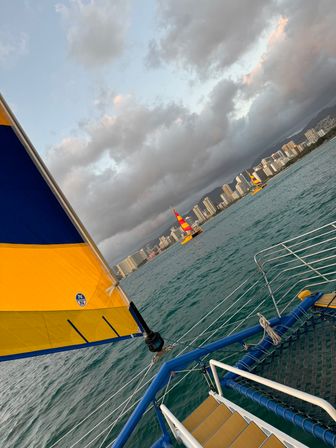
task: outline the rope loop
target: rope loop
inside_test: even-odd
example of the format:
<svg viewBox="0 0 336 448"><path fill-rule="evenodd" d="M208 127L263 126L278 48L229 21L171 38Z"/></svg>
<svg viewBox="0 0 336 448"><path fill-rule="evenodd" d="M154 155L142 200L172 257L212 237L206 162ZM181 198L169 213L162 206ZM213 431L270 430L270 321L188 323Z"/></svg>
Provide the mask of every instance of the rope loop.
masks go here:
<svg viewBox="0 0 336 448"><path fill-rule="evenodd" d="M270 338L271 338L272 342L275 346L281 343L281 336L278 335L272 328L269 321L260 313L257 313L257 314L259 318L259 323L264 330L264 337L266 333Z"/></svg>

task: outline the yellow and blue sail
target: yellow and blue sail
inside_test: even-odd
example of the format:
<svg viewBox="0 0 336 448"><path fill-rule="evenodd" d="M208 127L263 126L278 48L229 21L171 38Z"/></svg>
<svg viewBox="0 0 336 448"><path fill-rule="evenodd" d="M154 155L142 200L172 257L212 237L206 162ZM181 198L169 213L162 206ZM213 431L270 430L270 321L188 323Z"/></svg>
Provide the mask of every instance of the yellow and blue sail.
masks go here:
<svg viewBox="0 0 336 448"><path fill-rule="evenodd" d="M141 329L129 309L129 303L125 295L114 279L95 246L82 229L81 225L57 187L0 95L0 207L1 211L0 226L0 361L90 346L141 335Z"/></svg>

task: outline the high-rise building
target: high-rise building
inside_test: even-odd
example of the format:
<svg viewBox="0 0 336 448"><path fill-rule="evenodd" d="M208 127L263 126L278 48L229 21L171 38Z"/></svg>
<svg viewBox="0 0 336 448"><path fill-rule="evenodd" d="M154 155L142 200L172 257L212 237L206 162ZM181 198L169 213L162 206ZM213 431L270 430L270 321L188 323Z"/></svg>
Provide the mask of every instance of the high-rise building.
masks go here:
<svg viewBox="0 0 336 448"><path fill-rule="evenodd" d="M222 198L222 203L224 208L228 206L230 203L226 198L223 192L221 195L220 193L221 200Z"/></svg>
<svg viewBox="0 0 336 448"><path fill-rule="evenodd" d="M268 157L261 160L262 167L267 166L271 163L272 163L273 159L272 161L272 157Z"/></svg>
<svg viewBox="0 0 336 448"><path fill-rule="evenodd" d="M124 278L136 269L129 259L129 257L127 257L118 264L116 266L120 273L123 278Z"/></svg>
<svg viewBox="0 0 336 448"><path fill-rule="evenodd" d="M145 261L147 258L147 253L145 249L143 247L139 252L140 254L143 258Z"/></svg>
<svg viewBox="0 0 336 448"><path fill-rule="evenodd" d="M250 175L249 171L246 170L242 171L239 175L242 179L246 179L245 180L249 185L253 184L251 182Z"/></svg>
<svg viewBox="0 0 336 448"><path fill-rule="evenodd" d="M326 134L326 132L322 129L321 129L317 131L318 136L321 137L325 136Z"/></svg>
<svg viewBox="0 0 336 448"><path fill-rule="evenodd" d="M275 160L277 161L273 161L270 166L275 173L279 172L281 169L283 165L282 166L279 160Z"/></svg>
<svg viewBox="0 0 336 448"><path fill-rule="evenodd" d="M205 221L205 217L202 211L201 210L198 205L196 205L193 207L193 211L197 218L200 224L201 223Z"/></svg>
<svg viewBox="0 0 336 448"><path fill-rule="evenodd" d="M237 200L240 199L241 196L240 196L239 192L235 190L234 192L233 190L232 196L233 200Z"/></svg>
<svg viewBox="0 0 336 448"><path fill-rule="evenodd" d="M267 180L267 176L265 172L262 168L255 168L254 173L253 171L253 176L254 176L261 182L265 182Z"/></svg>
<svg viewBox="0 0 336 448"><path fill-rule="evenodd" d="M224 184L222 187L223 193L222 193L227 201L230 203L234 201L233 194L233 192L231 188L228 184Z"/></svg>
<svg viewBox="0 0 336 448"><path fill-rule="evenodd" d="M297 147L295 148L290 148L284 149L284 151L285 155L289 158L287 159L292 159L298 156L299 152L297 148Z"/></svg>
<svg viewBox="0 0 336 448"><path fill-rule="evenodd" d="M141 251L141 250L129 256L130 262L133 263L133 264L135 268L136 269L145 262L147 257L144 255L144 251Z"/></svg>
<svg viewBox="0 0 336 448"><path fill-rule="evenodd" d="M170 234L173 239L177 242L183 237L181 228L173 227L172 226Z"/></svg>
<svg viewBox="0 0 336 448"><path fill-rule="evenodd" d="M250 191L243 186L245 185L241 183L237 183L236 186L236 190L239 194L242 197L248 193L246 192Z"/></svg>
<svg viewBox="0 0 336 448"><path fill-rule="evenodd" d="M263 170L268 177L272 177L274 174L274 173L270 165L264 165L263 168Z"/></svg>
<svg viewBox="0 0 336 448"><path fill-rule="evenodd" d="M309 145L316 143L319 138L319 136L315 129L313 128L312 128L307 131L306 131L304 135L306 136L307 140Z"/></svg>
<svg viewBox="0 0 336 448"><path fill-rule="evenodd" d="M237 176L236 177L237 185L239 184L242 189L248 191L251 185L250 178L248 179L241 173Z"/></svg>
<svg viewBox="0 0 336 448"><path fill-rule="evenodd" d="M251 187L251 185L247 182L245 178L240 176L237 176L236 179L237 180L236 189L240 196L245 196L243 195L247 194Z"/></svg>
<svg viewBox="0 0 336 448"><path fill-rule="evenodd" d="M170 243L168 239L164 235L159 238L159 246L161 250L163 250L167 248L168 246L169 248Z"/></svg>
<svg viewBox="0 0 336 448"><path fill-rule="evenodd" d="M278 158L277 163L283 167L284 167L288 164L289 160L288 157L284 157L284 158L279 159Z"/></svg>
<svg viewBox="0 0 336 448"><path fill-rule="evenodd" d="M285 158L285 154L280 150L278 151L271 156L274 162L275 161L276 161L280 159L284 159Z"/></svg>
<svg viewBox="0 0 336 448"><path fill-rule="evenodd" d="M210 199L211 198L207 197L203 200L203 203L210 215L211 216L215 215L217 212L216 208L213 203Z"/></svg>
<svg viewBox="0 0 336 448"><path fill-rule="evenodd" d="M288 142L282 146L282 149L285 154L287 152L285 151L290 151L295 150L297 145L296 145L294 141L290 141Z"/></svg>

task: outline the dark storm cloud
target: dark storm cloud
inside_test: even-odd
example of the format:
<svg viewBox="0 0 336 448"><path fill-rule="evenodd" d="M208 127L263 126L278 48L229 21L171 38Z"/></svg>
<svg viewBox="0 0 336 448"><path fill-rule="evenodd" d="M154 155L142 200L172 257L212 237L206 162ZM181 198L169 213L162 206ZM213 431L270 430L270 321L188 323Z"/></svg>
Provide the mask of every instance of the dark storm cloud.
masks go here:
<svg viewBox="0 0 336 448"><path fill-rule="evenodd" d="M150 107L140 104L132 97L109 96L115 104L116 112L102 116L100 120L82 126L83 138L65 140L49 152L49 164L85 223L110 259L126 254L167 220L169 206L178 204L191 205L188 199L221 179L227 178L248 165L263 151L296 128L308 121L311 116L336 97L336 30L336 8L333 0L323 0L317 4L313 1L277 2L274 11L278 25L270 34L266 51L249 74L242 76L240 81L221 80L215 86L200 112L194 113L175 103ZM188 3L171 1L160 5L171 20L163 29L163 36L157 44L160 51L160 58L200 70L204 64L216 68L239 61L239 57L247 51L265 28L274 18L265 2L203 2L212 7L200 11L192 7L187 15L184 5ZM218 26L219 7L224 3L228 6L221 15L223 25L232 21L230 36ZM172 43L172 53L165 54L163 50L168 41ZM249 105L245 114L236 115L243 103Z"/></svg>

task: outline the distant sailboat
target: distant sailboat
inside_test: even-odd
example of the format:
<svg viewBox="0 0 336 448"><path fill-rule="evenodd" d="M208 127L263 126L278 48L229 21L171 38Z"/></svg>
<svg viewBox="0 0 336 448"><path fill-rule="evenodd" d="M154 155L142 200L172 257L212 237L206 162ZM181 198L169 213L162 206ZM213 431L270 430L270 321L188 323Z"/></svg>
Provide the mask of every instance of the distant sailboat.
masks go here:
<svg viewBox="0 0 336 448"><path fill-rule="evenodd" d="M173 209L173 211L181 228L185 234L184 238L181 242L182 245L186 244L198 235L204 231L201 227L193 228L191 227L175 209Z"/></svg>
<svg viewBox="0 0 336 448"><path fill-rule="evenodd" d="M254 187L251 191L251 194L254 195L260 191L264 188L265 188L267 184L262 182L258 179L252 174L250 177L252 183Z"/></svg>

